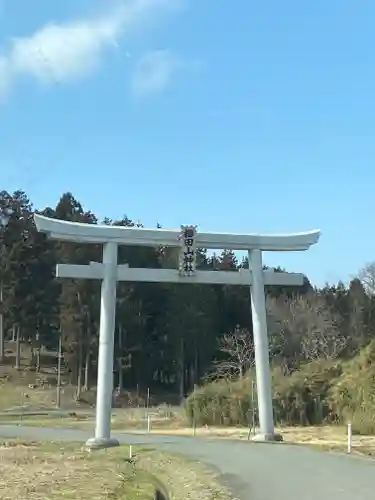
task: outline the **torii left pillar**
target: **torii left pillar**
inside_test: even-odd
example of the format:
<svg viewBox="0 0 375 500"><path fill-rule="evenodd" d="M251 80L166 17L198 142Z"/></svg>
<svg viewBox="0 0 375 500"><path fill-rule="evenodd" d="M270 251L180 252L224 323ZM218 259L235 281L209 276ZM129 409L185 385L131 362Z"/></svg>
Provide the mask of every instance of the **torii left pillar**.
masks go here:
<svg viewBox="0 0 375 500"><path fill-rule="evenodd" d="M119 441L111 436L111 413L107 409L112 407L113 385L113 359L116 304L117 270L117 263L118 245L113 242L108 242L103 245L103 277L101 287L100 323L97 392L95 436L87 440L86 444L90 449L114 447L119 445Z"/></svg>

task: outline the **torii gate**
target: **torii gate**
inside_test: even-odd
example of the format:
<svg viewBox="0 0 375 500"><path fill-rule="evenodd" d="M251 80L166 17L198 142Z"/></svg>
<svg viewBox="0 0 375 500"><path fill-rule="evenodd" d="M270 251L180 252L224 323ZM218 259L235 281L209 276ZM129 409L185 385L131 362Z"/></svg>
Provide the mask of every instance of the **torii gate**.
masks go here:
<svg viewBox="0 0 375 500"><path fill-rule="evenodd" d="M46 233L51 239L81 243L103 244L103 263L92 262L88 265L58 264L56 274L58 278L95 279L102 281L100 319L95 436L87 441L87 446L91 448L102 448L119 445L118 441L111 437L111 421L113 382L113 361L116 303L116 291L117 281L147 282L168 282L172 283L244 285L250 286L253 332L254 338L260 433L252 439L259 441L273 441L283 439L275 433L274 424L265 295L264 285L299 286L303 285L304 275L300 274L275 272L263 269L262 260L262 251L304 251L319 240L320 230L315 230L310 232L285 235L270 235L215 233L198 233L195 226L181 226L181 230L152 229L88 224L65 221L34 215L35 223L38 231ZM118 245L147 246L165 246L181 248L179 270L165 269L131 268L127 265L117 265ZM244 250L248 251L250 270L243 269L238 272L222 271L200 271L195 269L196 248Z"/></svg>

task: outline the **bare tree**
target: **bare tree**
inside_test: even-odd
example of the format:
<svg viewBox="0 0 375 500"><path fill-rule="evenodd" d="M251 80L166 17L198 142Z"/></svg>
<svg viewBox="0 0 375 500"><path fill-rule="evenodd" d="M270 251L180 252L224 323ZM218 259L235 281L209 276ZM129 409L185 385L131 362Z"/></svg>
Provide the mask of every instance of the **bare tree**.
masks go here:
<svg viewBox="0 0 375 500"><path fill-rule="evenodd" d="M366 292L370 295L375 295L375 262L374 262L366 264L360 271L359 270L358 277L362 284Z"/></svg>
<svg viewBox="0 0 375 500"><path fill-rule="evenodd" d="M254 363L254 347L252 338L248 330L237 326L233 332L225 335L219 340L218 345L220 351L225 355L225 359L214 362L214 369L210 377L228 378L233 377L243 378L246 373Z"/></svg>
<svg viewBox="0 0 375 500"><path fill-rule="evenodd" d="M281 356L290 364L295 364L303 360L307 361L319 358L336 358L347 345L347 339L340 334L337 318L325 303L324 298L317 295L298 296L293 299L274 299L269 301L269 313L274 319L273 326L274 330L273 334L284 340L278 344Z"/></svg>

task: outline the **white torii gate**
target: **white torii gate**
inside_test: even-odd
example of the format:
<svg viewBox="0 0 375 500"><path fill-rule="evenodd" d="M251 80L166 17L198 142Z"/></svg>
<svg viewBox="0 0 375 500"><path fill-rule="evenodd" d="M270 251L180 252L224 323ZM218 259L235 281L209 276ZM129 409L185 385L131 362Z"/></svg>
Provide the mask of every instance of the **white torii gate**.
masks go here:
<svg viewBox="0 0 375 500"><path fill-rule="evenodd" d="M301 274L275 272L263 269L262 260L262 251L304 251L317 242L320 236L320 230L303 233L284 235L246 235L223 233L197 233L195 226L182 226L180 230L150 229L89 224L70 222L34 215L37 230L56 240L103 245L103 263L92 262L88 265L58 264L56 274L58 278L96 279L102 281L101 296L96 415L95 436L87 441L87 446L91 448L101 448L119 445L118 441L111 437L111 421L113 382L113 361L117 281L223 284L230 285L249 285L250 289L257 380L260 433L253 439L257 441L273 441L283 439L275 433L274 424L265 295L264 285L301 286L305 277ZM127 265L117 265L118 245L147 246L165 246L181 248L180 269L161 269L131 268ZM237 272L223 271L199 271L195 269L196 248L244 250L248 251L250 269Z"/></svg>

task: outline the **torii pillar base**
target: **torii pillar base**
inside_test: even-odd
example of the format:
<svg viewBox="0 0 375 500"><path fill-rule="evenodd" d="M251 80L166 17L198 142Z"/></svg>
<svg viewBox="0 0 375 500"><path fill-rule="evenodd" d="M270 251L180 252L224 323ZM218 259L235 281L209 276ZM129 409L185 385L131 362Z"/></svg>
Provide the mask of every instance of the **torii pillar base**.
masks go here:
<svg viewBox="0 0 375 500"><path fill-rule="evenodd" d="M252 439L253 442L264 443L268 443L283 442L283 438L281 434L274 433L266 434L260 433L255 435Z"/></svg>
<svg viewBox="0 0 375 500"><path fill-rule="evenodd" d="M94 438L89 438L86 442L86 447L90 450L95 450L109 448L116 447L120 445L119 441L117 439L113 438L100 438L92 437Z"/></svg>

